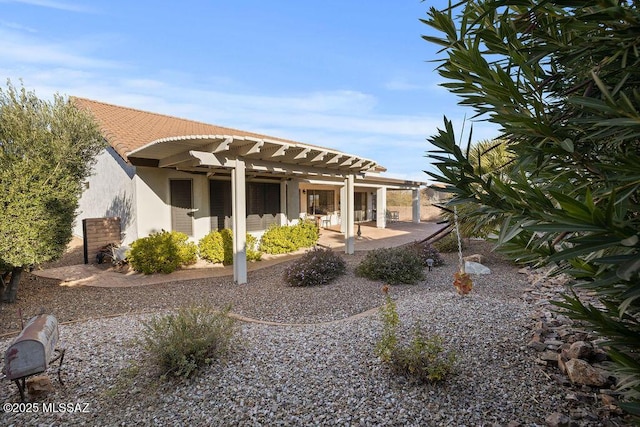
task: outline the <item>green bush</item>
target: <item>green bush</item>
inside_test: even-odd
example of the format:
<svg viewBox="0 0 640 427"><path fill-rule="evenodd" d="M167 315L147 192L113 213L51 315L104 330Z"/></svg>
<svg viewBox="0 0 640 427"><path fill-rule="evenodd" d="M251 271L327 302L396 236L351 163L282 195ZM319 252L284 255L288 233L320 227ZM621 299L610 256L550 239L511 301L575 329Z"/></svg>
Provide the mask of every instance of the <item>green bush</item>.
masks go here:
<svg viewBox="0 0 640 427"><path fill-rule="evenodd" d="M392 285L401 283L414 284L424 278L424 267L421 259L415 251L407 247L397 247L395 248L388 248L376 249L368 252L365 257L356 268L356 275L374 280L379 280Z"/></svg>
<svg viewBox="0 0 640 427"><path fill-rule="evenodd" d="M155 272L170 273L174 271L179 267L195 263L197 259L197 247L193 242L189 242L186 234L174 231L170 232L163 230L162 231L153 233L146 237L138 239L132 243L131 248L127 254L127 260L134 270L147 274L157 273Z"/></svg>
<svg viewBox="0 0 640 427"><path fill-rule="evenodd" d="M319 236L319 230L316 224L312 221L301 221L293 226L287 226L271 225L263 235L260 244L260 251L270 254L280 254L292 252L304 247L311 247L317 243Z"/></svg>
<svg viewBox="0 0 640 427"><path fill-rule="evenodd" d="M164 379L168 376L188 378L195 374L199 368L223 357L231 348L237 332L236 321L229 316L229 307L220 312L208 307L184 307L179 309L177 313L156 317L144 323L142 337L138 341L151 356L151 360L159 366L161 370L160 376Z"/></svg>
<svg viewBox="0 0 640 427"><path fill-rule="evenodd" d="M456 359L455 353L451 352L445 352L442 338L438 335L426 337L419 326L414 327L414 336L408 345L404 346L399 346L392 351L391 356L390 366L393 372L403 375L419 383L436 382L445 380L447 376L453 372Z"/></svg>
<svg viewBox="0 0 640 427"><path fill-rule="evenodd" d="M223 265L233 265L233 233L231 229L226 228L221 230L220 231L223 242Z"/></svg>
<svg viewBox="0 0 640 427"><path fill-rule="evenodd" d="M346 263L342 257L337 253L329 249L314 248L285 270L284 277L285 282L289 285L298 287L303 286L312 286L328 284L346 272Z"/></svg>
<svg viewBox="0 0 640 427"><path fill-rule="evenodd" d="M442 338L437 335L426 337L422 331L420 325L415 325L413 338L408 345L400 345L397 332L401 324L395 303L388 293L388 287L382 288L385 293L386 303L379 309L383 326L382 338L377 343L375 351L377 356L390 367L394 373L403 375L419 383L437 382L442 381L453 372L456 360L455 353L445 351Z"/></svg>
<svg viewBox="0 0 640 427"><path fill-rule="evenodd" d="M420 258L422 262L423 266L427 266L427 260L432 258L433 262L433 266L441 266L445 264L444 260L437 249L427 242L420 242L416 241L408 245L408 248L415 251Z"/></svg>
<svg viewBox="0 0 640 427"><path fill-rule="evenodd" d="M212 231L201 239L198 244L199 256L205 260L214 263L221 263L225 260L224 242L222 234L217 230Z"/></svg>
<svg viewBox="0 0 640 427"><path fill-rule="evenodd" d="M458 240L455 231L450 233L441 239L433 243L433 247L440 253L447 253L458 252ZM463 251L465 248L465 244L464 239L461 239L461 244Z"/></svg>
<svg viewBox="0 0 640 427"><path fill-rule="evenodd" d="M292 252L298 249L297 245L292 240L290 231L291 227L287 226L279 226L274 224L269 227L262 236L260 243L260 250L269 254L280 254Z"/></svg>
<svg viewBox="0 0 640 427"><path fill-rule="evenodd" d="M225 265L233 265L233 235L232 230L228 229L212 231L200 240L198 245L200 257L212 263L222 263ZM257 243L256 237L248 233L246 234L246 253L248 261L261 261L262 253L256 249Z"/></svg>
<svg viewBox="0 0 640 427"><path fill-rule="evenodd" d="M310 247L314 246L317 242L319 238L319 229L315 221L309 220L302 220L295 225L291 227L292 240L294 241L299 248Z"/></svg>
<svg viewBox="0 0 640 427"><path fill-rule="evenodd" d="M247 249L246 252L248 261L260 261L262 257L262 252L258 249L258 241L256 237L250 234L247 234L246 245Z"/></svg>

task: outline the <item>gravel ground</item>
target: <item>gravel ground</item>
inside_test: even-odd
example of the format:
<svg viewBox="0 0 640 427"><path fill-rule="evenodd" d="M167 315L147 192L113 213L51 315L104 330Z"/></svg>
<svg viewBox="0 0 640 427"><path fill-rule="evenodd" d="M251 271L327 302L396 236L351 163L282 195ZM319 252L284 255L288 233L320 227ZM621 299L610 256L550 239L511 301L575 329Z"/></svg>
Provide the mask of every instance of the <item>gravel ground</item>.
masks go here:
<svg viewBox="0 0 640 427"><path fill-rule="evenodd" d="M373 350L382 328L375 310L364 316L353 316L382 305L381 284L355 277L352 272L362 253L348 258L350 272L337 283L312 289L284 287L281 279L286 263L252 272L247 285L233 285L229 278L197 280L133 288L62 288L46 281L30 278L22 289L19 304L26 318L41 306L53 311L61 322L117 314L122 316L73 322L60 325L61 342L68 348L62 370L65 388L53 379L54 391L32 403L71 403L75 412L68 412L0 413L1 425L364 425L478 426L483 425L545 425L545 418L554 411L572 415L576 425L625 425L620 420L597 419L598 407L565 398L570 389L554 381L535 363L535 353L527 347L534 308L521 299L526 283L515 267L491 254L485 264L493 270L491 275L474 277L474 290L467 298L456 295L451 284L457 265L456 255L445 255L446 265L429 272L424 283L391 287L406 331L419 321L427 334L439 334L458 357L455 374L439 385L416 385L394 375L376 359ZM226 362L207 367L189 384L153 381L141 350L132 342L150 314L132 314L141 311L160 312L197 301L221 307L230 302L236 314L263 321L287 323L277 326L252 322L241 322L242 342ZM0 388L0 402L20 402L16 386L5 380ZM13 330L6 311L0 314L4 332ZM488 253L485 244L475 242L467 252ZM11 338L0 339L0 348L7 348Z"/></svg>

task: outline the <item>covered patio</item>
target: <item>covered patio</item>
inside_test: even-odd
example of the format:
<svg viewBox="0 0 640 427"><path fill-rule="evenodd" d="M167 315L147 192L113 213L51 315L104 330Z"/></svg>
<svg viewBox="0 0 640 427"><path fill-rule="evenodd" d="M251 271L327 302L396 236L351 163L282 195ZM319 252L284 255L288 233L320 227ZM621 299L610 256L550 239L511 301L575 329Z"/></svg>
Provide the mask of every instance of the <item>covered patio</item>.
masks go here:
<svg viewBox="0 0 640 427"><path fill-rule="evenodd" d="M140 273L124 273L91 264L80 264L42 270L34 270L32 274L42 277L60 280L62 286L123 287L150 285L175 281L228 276L233 275L233 266L212 265L202 262L195 266L178 270L169 274L144 275ZM400 246L418 240L424 239L445 226L440 224L430 223L396 222L383 229L377 227L371 223L361 224L361 235L354 240L354 251L366 251L380 248ZM278 263L285 262L300 256L307 250L305 249L292 254L278 255L264 255L262 261L248 263L247 270L252 271L271 266ZM344 237L338 230L322 229L318 245L340 251L344 246Z"/></svg>

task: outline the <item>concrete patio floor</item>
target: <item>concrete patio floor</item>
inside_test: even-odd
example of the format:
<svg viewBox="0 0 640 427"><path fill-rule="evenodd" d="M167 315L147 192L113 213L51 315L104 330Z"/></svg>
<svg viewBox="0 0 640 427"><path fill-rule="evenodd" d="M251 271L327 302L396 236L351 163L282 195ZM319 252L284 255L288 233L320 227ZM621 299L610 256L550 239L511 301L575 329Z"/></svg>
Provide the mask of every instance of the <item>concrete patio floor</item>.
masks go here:
<svg viewBox="0 0 640 427"><path fill-rule="evenodd" d="M41 270L35 270L31 273L41 277L59 280L61 286L126 287L148 285L173 281L199 279L211 277L233 276L233 266L212 265L200 260L196 265L181 269L169 274L159 274L146 275L130 271L125 273L112 268L90 264L81 264ZM423 239L443 228L443 224L427 223L397 222L388 225L385 229L377 228L374 223L360 224L361 236L356 238L355 245L355 251L366 251L379 248L400 246L404 244ZM345 249L344 235L337 230L327 229L321 229L318 245L336 250ZM248 263L248 272L297 258L307 251L301 250L294 253L282 255L264 255L261 261Z"/></svg>

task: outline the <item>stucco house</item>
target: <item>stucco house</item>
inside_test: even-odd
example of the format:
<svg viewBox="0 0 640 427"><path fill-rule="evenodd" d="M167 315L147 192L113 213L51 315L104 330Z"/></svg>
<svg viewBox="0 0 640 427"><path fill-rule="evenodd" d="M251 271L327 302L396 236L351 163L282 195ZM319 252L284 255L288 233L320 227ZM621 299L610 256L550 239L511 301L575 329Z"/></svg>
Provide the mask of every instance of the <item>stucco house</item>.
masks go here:
<svg viewBox="0 0 640 427"><path fill-rule="evenodd" d="M336 150L275 137L163 115L72 96L72 102L91 113L97 121L108 144L107 148L98 156L93 175L86 181L73 234L82 236L81 221L86 218L121 217L124 244L163 229L184 232L196 241L215 229L230 228L234 230L234 281L246 284L246 231L259 236L271 224L291 224L306 216L316 219L320 226L339 228L345 234L345 253L354 253L354 224L358 221L376 221L377 227L386 227L386 191L396 189L413 190L413 222L419 222L419 189L424 183L387 178L379 175L386 170L373 160Z"/></svg>

